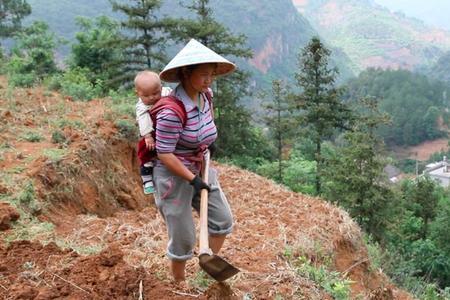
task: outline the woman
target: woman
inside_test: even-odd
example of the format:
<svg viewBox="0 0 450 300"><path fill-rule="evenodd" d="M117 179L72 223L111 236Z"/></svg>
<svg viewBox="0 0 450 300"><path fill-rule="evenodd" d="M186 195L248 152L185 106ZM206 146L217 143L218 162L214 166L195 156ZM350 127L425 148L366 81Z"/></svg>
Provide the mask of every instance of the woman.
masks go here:
<svg viewBox="0 0 450 300"><path fill-rule="evenodd" d="M156 147L158 158L154 171L155 191L155 198L156 204L165 220L169 237L167 251L174 280L178 282L185 280L185 262L192 257L195 244L195 229L192 213L192 207L199 211L199 199L200 189L209 189L208 225L210 249L216 254L220 251L226 237L232 230L233 222L231 210L217 180L217 173L214 169L210 169L208 183L203 182L200 176L200 168L197 158L202 155L203 151L217 139L217 131L213 118L212 104L210 100L212 95L210 87L216 76L224 75L234 71L235 65L195 40L191 40L172 60L160 74L161 79L167 82L179 82L178 86L173 90L172 95L178 98L183 104L187 114L187 119L185 124L169 109L164 109L157 114L156 131Z"/></svg>

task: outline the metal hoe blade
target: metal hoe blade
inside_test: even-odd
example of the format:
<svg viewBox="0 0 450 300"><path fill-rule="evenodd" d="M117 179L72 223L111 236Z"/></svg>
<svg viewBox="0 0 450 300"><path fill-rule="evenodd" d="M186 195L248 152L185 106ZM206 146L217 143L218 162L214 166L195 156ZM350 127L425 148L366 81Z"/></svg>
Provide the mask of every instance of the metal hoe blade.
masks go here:
<svg viewBox="0 0 450 300"><path fill-rule="evenodd" d="M199 263L201 268L208 274L217 281L222 282L233 276L239 272L239 269L236 268L217 255L201 254L199 258Z"/></svg>

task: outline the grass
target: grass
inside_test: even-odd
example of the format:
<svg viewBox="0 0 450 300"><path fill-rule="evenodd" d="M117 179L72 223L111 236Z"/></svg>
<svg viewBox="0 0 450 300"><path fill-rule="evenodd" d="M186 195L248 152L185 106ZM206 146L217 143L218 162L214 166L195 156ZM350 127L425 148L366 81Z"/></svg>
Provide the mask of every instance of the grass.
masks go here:
<svg viewBox="0 0 450 300"><path fill-rule="evenodd" d="M6 169L6 173L11 174L19 174L23 172L23 171L27 169L26 168L25 166L16 166L14 167L7 170Z"/></svg>
<svg viewBox="0 0 450 300"><path fill-rule="evenodd" d="M319 255L313 263L307 256L301 255L297 257L294 255L295 251L293 248L287 247L284 251L283 255L294 270L298 276L307 278L319 286L329 294L336 300L346 300L350 299L350 286L352 282L344 277L339 271L330 270L329 266L332 260L330 256L326 256L320 257L321 251L317 252Z"/></svg>
<svg viewBox="0 0 450 300"><path fill-rule="evenodd" d="M306 277L314 282L323 288L327 292L336 300L345 300L350 299L350 289L351 281L343 278L339 272L330 270L325 266L312 263L309 259L303 256L301 256L295 260L293 264L297 273L302 276Z"/></svg>
<svg viewBox="0 0 450 300"><path fill-rule="evenodd" d="M47 222L40 222L37 218L33 217L24 217L21 213L21 218L14 224L10 233L3 239L8 243L18 240L33 240L48 241L54 238L54 230L55 226L51 223Z"/></svg>
<svg viewBox="0 0 450 300"><path fill-rule="evenodd" d="M381 249L379 245L376 241L374 241L372 237L368 235L364 235L363 240L365 244L368 251L368 256L371 263L369 267L369 271L374 271L378 270L382 268L383 262L386 258Z"/></svg>
<svg viewBox="0 0 450 300"><path fill-rule="evenodd" d="M28 181L25 185L24 189L22 191L17 198L18 202L23 205L30 205L33 201L34 203L35 196L35 192L33 183L30 181Z"/></svg>
<svg viewBox="0 0 450 300"><path fill-rule="evenodd" d="M53 126L54 126L60 129L63 129L67 127L77 129L82 130L86 128L86 124L78 120L59 119L58 120L54 120L51 122Z"/></svg>
<svg viewBox="0 0 450 300"><path fill-rule="evenodd" d="M0 151L6 151L11 149L14 147L8 142L4 142L0 144Z"/></svg>
<svg viewBox="0 0 450 300"><path fill-rule="evenodd" d="M200 271L196 273L194 278L189 278L189 285L198 290L202 292L206 291L209 286L214 282L204 271L200 270Z"/></svg>
<svg viewBox="0 0 450 300"><path fill-rule="evenodd" d="M56 245L61 248L67 249L71 249L81 255L94 255L99 253L104 249L105 245L103 244L94 244L84 245L79 242L81 241L64 239L57 238L55 241Z"/></svg>
<svg viewBox="0 0 450 300"><path fill-rule="evenodd" d="M430 283L424 278L415 277L413 274L407 272L402 274L393 274L389 271L393 270L398 271L406 263L399 254L394 254L387 252L381 248L379 244L374 241L370 236L364 236L364 242L367 248L369 258L371 263L369 270L373 271L382 269L397 285L409 291L419 299L428 300L450 300L450 288L446 288L445 290L440 289L437 285Z"/></svg>
<svg viewBox="0 0 450 300"><path fill-rule="evenodd" d="M62 148L64 149L56 149L52 148L54 149L44 149L42 152L42 154L54 162L58 162L62 160L64 157L64 156L68 154L68 149Z"/></svg>
<svg viewBox="0 0 450 300"><path fill-rule="evenodd" d="M115 125L118 129L119 135L120 135L124 138L131 140L135 140L137 137L137 130L134 122L128 120L122 119L115 122Z"/></svg>
<svg viewBox="0 0 450 300"><path fill-rule="evenodd" d="M34 132L28 132L26 133L19 138L22 140L24 140L30 142L39 142L43 140L44 138L40 133Z"/></svg>
<svg viewBox="0 0 450 300"><path fill-rule="evenodd" d="M51 139L52 143L57 144L64 144L68 141L67 140L64 133L60 130L54 130L52 133Z"/></svg>

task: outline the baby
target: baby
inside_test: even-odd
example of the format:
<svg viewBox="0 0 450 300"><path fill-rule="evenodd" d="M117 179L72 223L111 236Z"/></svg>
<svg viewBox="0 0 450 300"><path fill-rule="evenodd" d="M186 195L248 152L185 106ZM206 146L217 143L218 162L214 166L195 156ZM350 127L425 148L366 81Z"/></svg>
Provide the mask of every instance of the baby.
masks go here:
<svg viewBox="0 0 450 300"><path fill-rule="evenodd" d="M152 106L160 99L162 95L165 96L169 95L172 90L167 87L162 88L160 79L158 74L154 72L145 70L147 71L142 71L137 74L134 81L136 93L139 99L136 104L136 118L138 123L140 135L145 141L146 150L150 151L155 148L155 142L152 136L153 126L149 111ZM141 163L140 172L143 183L144 193L147 194L151 194L154 192L153 179L152 172L153 174L153 162L149 162Z"/></svg>

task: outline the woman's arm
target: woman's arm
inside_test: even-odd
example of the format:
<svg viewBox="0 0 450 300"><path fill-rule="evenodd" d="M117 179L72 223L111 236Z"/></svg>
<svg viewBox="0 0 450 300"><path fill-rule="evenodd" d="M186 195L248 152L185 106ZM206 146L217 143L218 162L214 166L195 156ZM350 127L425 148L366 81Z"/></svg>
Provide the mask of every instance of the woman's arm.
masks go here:
<svg viewBox="0 0 450 300"><path fill-rule="evenodd" d="M182 178L190 182L194 179L195 175L172 153L160 153L159 152L158 157L161 161L173 174Z"/></svg>

